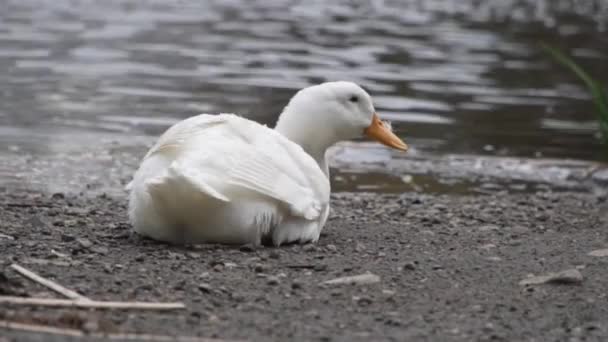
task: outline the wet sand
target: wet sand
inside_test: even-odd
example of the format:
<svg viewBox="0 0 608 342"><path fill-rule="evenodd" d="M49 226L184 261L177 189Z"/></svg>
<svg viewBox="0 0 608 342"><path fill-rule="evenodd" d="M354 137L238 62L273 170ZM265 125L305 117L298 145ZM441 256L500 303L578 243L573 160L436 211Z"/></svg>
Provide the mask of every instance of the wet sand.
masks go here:
<svg viewBox="0 0 608 342"><path fill-rule="evenodd" d="M0 197L0 248L2 255L0 294L58 297L47 290L20 277L7 266L14 262L96 300L183 301L187 310L167 312L114 312L73 309L26 308L0 304L0 319L78 329L90 333L112 333L129 332L266 341L402 341L515 341L599 341L608 339L607 274L608 258L588 255L592 251L608 248L608 203L605 196L572 192L552 193L448 196L411 193L392 195L342 193L332 196L333 212L317 245L251 248L204 245L180 247L145 240L129 232L124 197L55 195L5 190ZM569 282L523 286L518 283L531 275L541 275L570 269L577 269L583 277ZM379 283L354 285L321 285L324 281L368 272L380 277ZM0 330L0 341L62 341L66 338Z"/></svg>

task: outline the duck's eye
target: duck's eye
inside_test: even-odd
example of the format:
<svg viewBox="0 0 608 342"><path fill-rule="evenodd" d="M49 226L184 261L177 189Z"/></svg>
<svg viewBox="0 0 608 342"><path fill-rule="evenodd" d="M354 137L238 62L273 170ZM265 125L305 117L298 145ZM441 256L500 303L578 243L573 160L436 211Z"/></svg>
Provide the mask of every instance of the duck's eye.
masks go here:
<svg viewBox="0 0 608 342"><path fill-rule="evenodd" d="M349 101L354 103L358 102L359 98L356 95L352 95L349 99Z"/></svg>

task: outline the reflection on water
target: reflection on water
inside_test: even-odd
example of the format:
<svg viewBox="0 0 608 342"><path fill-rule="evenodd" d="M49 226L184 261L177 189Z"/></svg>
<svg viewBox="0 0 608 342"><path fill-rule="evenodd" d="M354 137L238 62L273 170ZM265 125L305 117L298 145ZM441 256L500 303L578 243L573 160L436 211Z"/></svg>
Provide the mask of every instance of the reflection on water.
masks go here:
<svg viewBox="0 0 608 342"><path fill-rule="evenodd" d="M415 149L432 153L456 153L559 157L606 160L596 135L593 108L585 91L568 71L548 59L536 46L541 40L565 49L600 79L606 80L608 52L608 2L601 0L470 0L282 1L170 1L84 0L78 1L0 0L0 131L31 129L49 134L92 131L126 135L157 135L178 119L204 112L238 112L265 123L272 123L288 99L298 88L323 81L343 79L360 83L374 94L376 106ZM1 134L0 146L19 145L28 139L15 139L16 134ZM42 151L45 147L29 143L28 148Z"/></svg>

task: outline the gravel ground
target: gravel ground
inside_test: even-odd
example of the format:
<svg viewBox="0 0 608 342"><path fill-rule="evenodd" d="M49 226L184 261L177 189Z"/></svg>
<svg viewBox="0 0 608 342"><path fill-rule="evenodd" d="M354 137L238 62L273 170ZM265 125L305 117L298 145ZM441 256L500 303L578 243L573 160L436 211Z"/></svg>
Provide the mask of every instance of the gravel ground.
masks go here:
<svg viewBox="0 0 608 342"><path fill-rule="evenodd" d="M263 341L305 340L310 341L600 341L608 339L608 257L594 256L589 252L608 248L608 205L604 196L578 193L551 193L454 196L407 193L399 195L359 194L334 194L331 218L318 244L275 248L228 247L215 245L173 246L146 240L131 233L126 219L124 198L49 195L8 192L0 194L0 295L57 297L48 290L18 276L8 265L15 262L96 300L183 301L188 309L169 312L114 312L67 309L26 308L0 304L0 320L42 324L105 333L131 332ZM0 341L63 341L63 337L0 330ZM380 280L371 284L323 285L324 281L368 272L378 276ZM570 269L574 277L540 280L538 285L520 285L522 279Z"/></svg>

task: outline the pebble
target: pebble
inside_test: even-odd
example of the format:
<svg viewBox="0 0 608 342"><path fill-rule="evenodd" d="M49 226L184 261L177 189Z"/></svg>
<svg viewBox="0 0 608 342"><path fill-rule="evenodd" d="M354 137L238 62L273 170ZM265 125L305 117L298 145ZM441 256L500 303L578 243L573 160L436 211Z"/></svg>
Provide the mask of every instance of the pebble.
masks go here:
<svg viewBox="0 0 608 342"><path fill-rule="evenodd" d="M200 283L198 286L198 288L201 292L206 293L211 293L213 289L212 288L210 284L206 283Z"/></svg>
<svg viewBox="0 0 608 342"><path fill-rule="evenodd" d="M362 306L367 306L371 304L372 304L373 300L371 298L362 296L361 297L357 296L356 296L352 298L356 303Z"/></svg>
<svg viewBox="0 0 608 342"><path fill-rule="evenodd" d="M600 257L608 257L608 249L598 249L600 250L595 250L588 253L589 256Z"/></svg>
<svg viewBox="0 0 608 342"><path fill-rule="evenodd" d="M480 227L477 229L480 231L486 232L487 231L499 230L499 227L495 225L485 225Z"/></svg>
<svg viewBox="0 0 608 342"><path fill-rule="evenodd" d="M490 243L486 244L485 244L479 247L481 249L485 250L489 250L493 248L494 248L498 247L494 244Z"/></svg>
<svg viewBox="0 0 608 342"><path fill-rule="evenodd" d="M89 333L95 332L100 330L99 322L97 320L91 319L87 319L85 323L83 324L81 328L84 332Z"/></svg>
<svg viewBox="0 0 608 342"><path fill-rule="evenodd" d="M244 245L239 248L239 251L244 252L253 252L255 251L255 247L253 245L249 244L245 245Z"/></svg>
<svg viewBox="0 0 608 342"><path fill-rule="evenodd" d="M65 197L64 193L59 192L57 193L53 193L51 196L52 199L56 200L60 199L64 199Z"/></svg>
<svg viewBox="0 0 608 342"><path fill-rule="evenodd" d="M254 264L254 271L257 273L265 273L270 270L270 267L268 265L259 263L255 263L257 264Z"/></svg>
<svg viewBox="0 0 608 342"><path fill-rule="evenodd" d="M26 220L26 224L36 229L42 229L46 227L46 226L45 222L39 217L37 216L33 216L27 219Z"/></svg>
<svg viewBox="0 0 608 342"><path fill-rule="evenodd" d="M326 247L327 251L334 253L337 252L337 247L333 244L328 244Z"/></svg>
<svg viewBox="0 0 608 342"><path fill-rule="evenodd" d="M317 249L315 245L311 244L307 244L303 246L302 250L305 252L309 252L316 251L316 249Z"/></svg>
<svg viewBox="0 0 608 342"><path fill-rule="evenodd" d="M269 258L274 259L280 259L281 254L277 251L273 251L269 253Z"/></svg>
<svg viewBox="0 0 608 342"><path fill-rule="evenodd" d="M510 228L509 231L512 235L512 237L520 236L523 235L527 235L525 234L529 233L529 229L523 226L517 226Z"/></svg>
<svg viewBox="0 0 608 342"><path fill-rule="evenodd" d="M109 251L107 247L101 246L95 246L91 248L90 247L91 252L97 253L98 254L105 255L109 253Z"/></svg>
<svg viewBox="0 0 608 342"><path fill-rule="evenodd" d="M328 268L329 267L325 264L316 264L315 266L314 264L313 270L317 272L321 272L327 270Z"/></svg>
<svg viewBox="0 0 608 342"><path fill-rule="evenodd" d="M187 256L192 259L196 259L200 258L201 254L196 252L190 252L186 253Z"/></svg>
<svg viewBox="0 0 608 342"><path fill-rule="evenodd" d="M281 282L280 281L279 277L275 276L268 276L267 279L267 284L270 285L277 285Z"/></svg>
<svg viewBox="0 0 608 342"><path fill-rule="evenodd" d="M380 277L374 274L368 272L364 274L352 276L342 277L329 280L322 282L322 284L327 285L363 285L372 284L380 282Z"/></svg>
<svg viewBox="0 0 608 342"><path fill-rule="evenodd" d="M382 293L387 296L391 296L395 295L396 292L392 290L389 290L385 289L381 291L383 292Z"/></svg>
<svg viewBox="0 0 608 342"><path fill-rule="evenodd" d="M62 233L60 237L63 242L70 242L75 240L76 238L72 235L66 233Z"/></svg>
<svg viewBox="0 0 608 342"><path fill-rule="evenodd" d="M92 247L93 245L93 244L89 239L83 238L78 238L76 240L79 246L85 249L88 249Z"/></svg>
<svg viewBox="0 0 608 342"><path fill-rule="evenodd" d="M303 282L299 280L295 279L297 280L293 280L291 286L292 289L301 289L303 286Z"/></svg>
<svg viewBox="0 0 608 342"><path fill-rule="evenodd" d="M404 264L403 269L406 270L411 271L416 269L416 265L415 264L411 262L408 262Z"/></svg>
<svg viewBox="0 0 608 342"><path fill-rule="evenodd" d="M519 284L523 286L547 284L551 283L556 284L580 284L584 280L582 273L577 269L570 269L554 273L549 273L545 275L529 277L520 281Z"/></svg>

